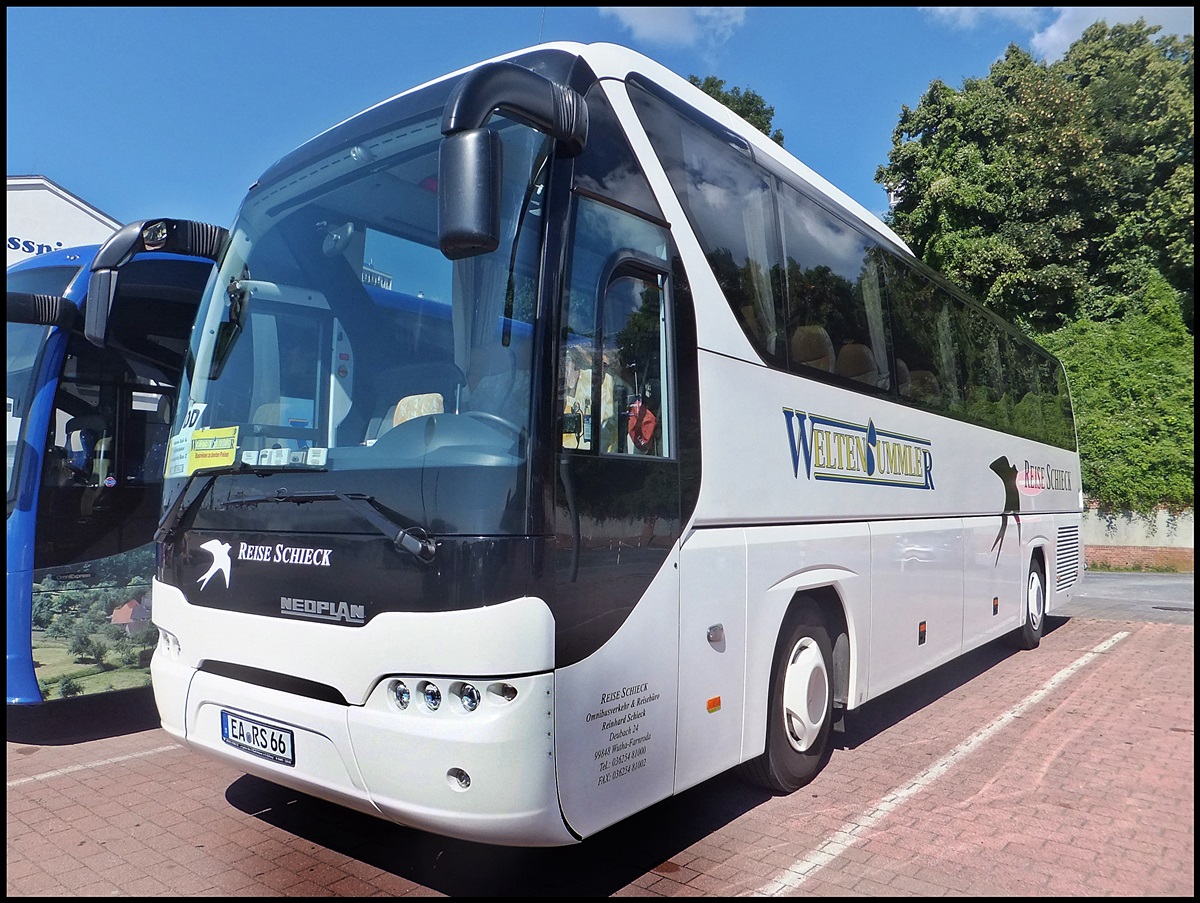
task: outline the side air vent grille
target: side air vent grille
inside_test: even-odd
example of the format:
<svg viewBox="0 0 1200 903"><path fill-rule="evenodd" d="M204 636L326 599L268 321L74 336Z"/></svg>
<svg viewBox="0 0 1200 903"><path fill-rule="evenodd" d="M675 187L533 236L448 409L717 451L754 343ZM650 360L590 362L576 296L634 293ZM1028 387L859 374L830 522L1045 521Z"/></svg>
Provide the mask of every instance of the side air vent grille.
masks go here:
<svg viewBox="0 0 1200 903"><path fill-rule="evenodd" d="M1061 526L1057 532L1056 555L1056 591L1062 591L1073 585L1078 579L1080 567L1080 535L1079 526Z"/></svg>
<svg viewBox="0 0 1200 903"><path fill-rule="evenodd" d="M199 664L199 670L235 680L287 693L345 706L350 704L336 688L321 683L262 669L218 661L204 660Z"/></svg>

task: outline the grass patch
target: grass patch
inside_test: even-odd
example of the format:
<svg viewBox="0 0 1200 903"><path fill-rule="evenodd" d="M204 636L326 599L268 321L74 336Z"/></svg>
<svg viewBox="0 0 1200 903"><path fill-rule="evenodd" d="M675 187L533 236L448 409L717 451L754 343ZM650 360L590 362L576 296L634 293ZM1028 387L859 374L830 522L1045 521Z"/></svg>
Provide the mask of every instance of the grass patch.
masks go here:
<svg viewBox="0 0 1200 903"><path fill-rule="evenodd" d="M110 646L110 653L103 664L86 661L78 662L69 651L70 640L46 637L43 631L35 630L32 634L32 654L37 682L45 698L58 698L61 694L60 684L65 679L70 679L78 686L81 696L145 686L150 683L149 667L119 665L115 652L111 650L112 640L98 633L92 636Z"/></svg>

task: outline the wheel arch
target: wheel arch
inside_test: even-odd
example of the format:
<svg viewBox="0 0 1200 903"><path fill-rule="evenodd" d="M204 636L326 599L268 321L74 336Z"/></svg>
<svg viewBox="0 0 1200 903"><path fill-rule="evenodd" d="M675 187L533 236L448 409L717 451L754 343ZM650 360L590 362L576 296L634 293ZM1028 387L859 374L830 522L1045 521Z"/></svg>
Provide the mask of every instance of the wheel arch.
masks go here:
<svg viewBox="0 0 1200 903"><path fill-rule="evenodd" d="M792 619L799 619L809 615L817 617L823 622L833 647L833 673L832 677L834 704L837 708L845 708L849 697L850 669L851 658L850 627L845 606L841 597L834 586L828 584L815 587L799 589L794 593L783 615L778 632L782 632Z"/></svg>

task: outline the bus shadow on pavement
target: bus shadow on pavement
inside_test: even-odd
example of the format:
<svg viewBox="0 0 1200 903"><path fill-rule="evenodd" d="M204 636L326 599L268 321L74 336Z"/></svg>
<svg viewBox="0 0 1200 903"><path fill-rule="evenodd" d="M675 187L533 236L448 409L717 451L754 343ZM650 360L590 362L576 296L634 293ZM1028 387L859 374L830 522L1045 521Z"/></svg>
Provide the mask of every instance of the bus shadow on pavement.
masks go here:
<svg viewBox="0 0 1200 903"><path fill-rule="evenodd" d="M636 814L573 846L549 848L515 848L461 841L397 825L311 797L248 775L235 780L226 791L226 800L236 808L293 835L438 892L449 896L610 896L651 871L668 877L682 869L670 858L768 800L769 794L742 781L733 773L725 773Z"/></svg>
<svg viewBox="0 0 1200 903"><path fill-rule="evenodd" d="M151 686L52 700L36 705L7 705L7 741L33 745L53 746L73 744L124 735L159 728L160 722Z"/></svg>
<svg viewBox="0 0 1200 903"><path fill-rule="evenodd" d="M982 675L999 663L1023 652L999 640L995 640L961 656L882 695L847 715L840 730L835 733L833 743L834 749L854 749L970 681ZM1047 615L1042 636L1047 636L1067 622L1069 618Z"/></svg>

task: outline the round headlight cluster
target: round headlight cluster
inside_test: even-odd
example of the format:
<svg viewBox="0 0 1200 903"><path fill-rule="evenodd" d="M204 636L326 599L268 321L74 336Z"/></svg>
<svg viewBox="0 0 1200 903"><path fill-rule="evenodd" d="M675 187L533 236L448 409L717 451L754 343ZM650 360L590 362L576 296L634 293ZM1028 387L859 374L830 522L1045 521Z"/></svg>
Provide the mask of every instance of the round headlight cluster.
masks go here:
<svg viewBox="0 0 1200 903"><path fill-rule="evenodd" d="M388 690L396 707L402 711L407 710L412 702L414 695L423 701L427 710L431 712L440 711L443 700L443 692L437 683L427 680L418 680L412 690L404 679L395 678L390 681ZM463 681L451 681L446 692L461 705L461 710L466 713L476 712L484 700L485 692L473 684ZM489 700L492 704L511 702L517 695L517 689L508 684L495 683L487 686L486 691Z"/></svg>

